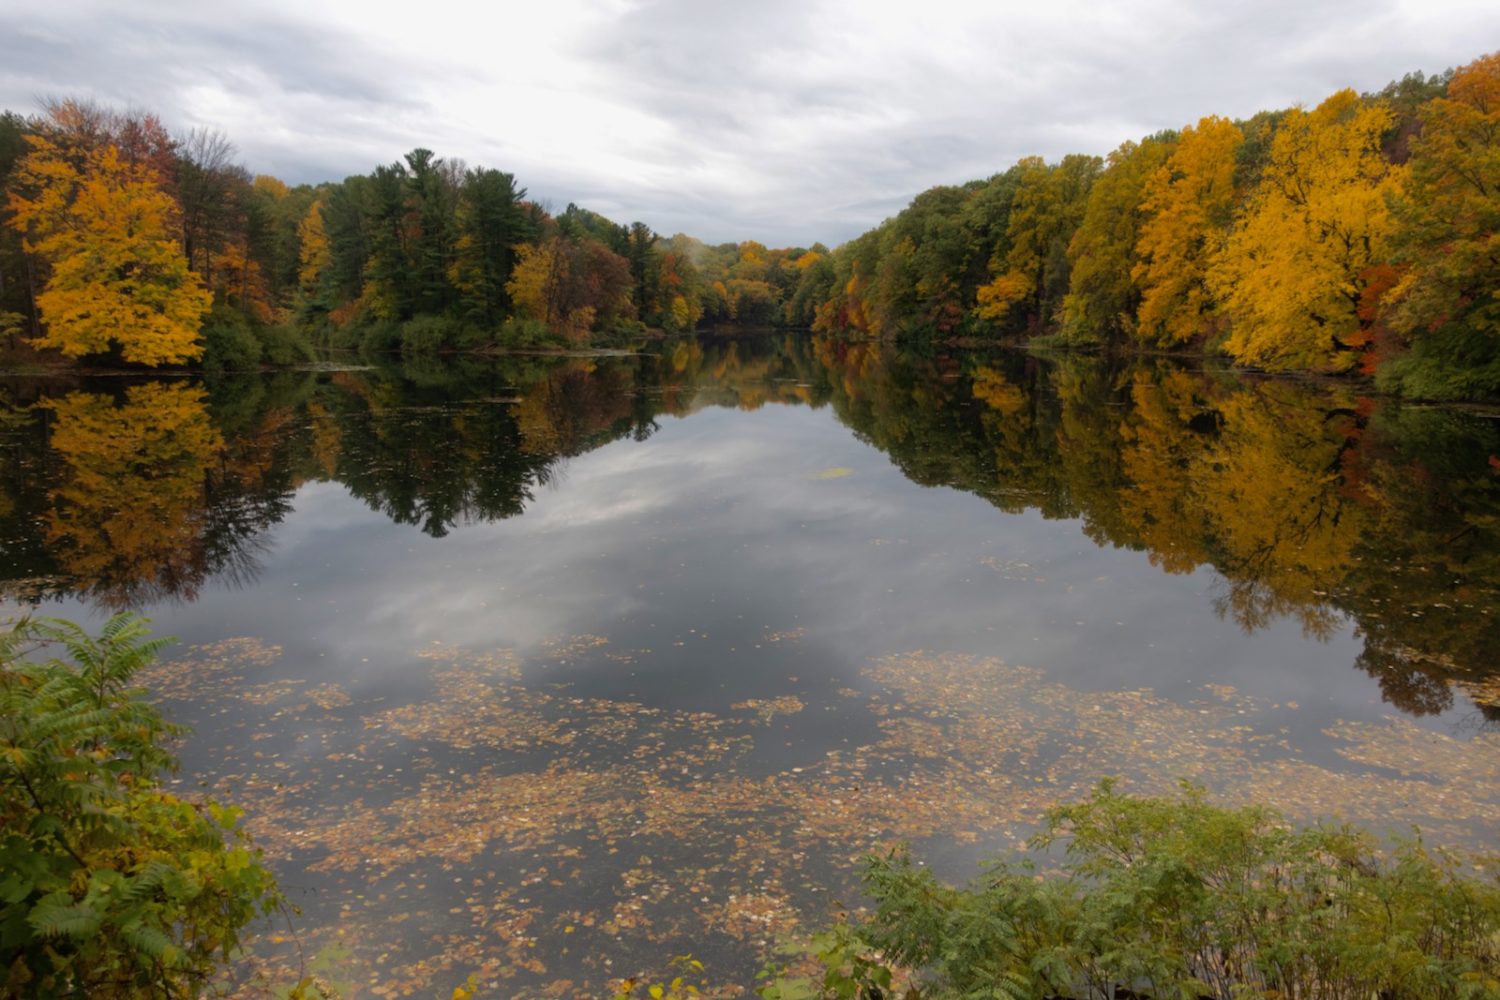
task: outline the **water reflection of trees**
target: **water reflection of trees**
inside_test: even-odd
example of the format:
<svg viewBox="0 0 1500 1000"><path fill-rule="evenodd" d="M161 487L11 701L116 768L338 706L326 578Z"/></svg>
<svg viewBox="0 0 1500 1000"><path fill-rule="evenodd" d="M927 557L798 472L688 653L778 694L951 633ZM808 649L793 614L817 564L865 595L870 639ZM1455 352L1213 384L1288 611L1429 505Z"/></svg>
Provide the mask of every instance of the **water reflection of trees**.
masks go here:
<svg viewBox="0 0 1500 1000"><path fill-rule="evenodd" d="M1312 637L1330 636L1351 618L1365 645L1357 665L1379 679L1388 702L1423 715L1452 706L1454 683L1471 688L1493 672L1492 650L1500 647L1500 459L1500 436L1494 423L1454 412L1378 403L1341 384L1242 379L1155 362L1118 365L1087 357L1044 363L1027 357L965 358L960 379L939 359L899 357L869 345L823 345L837 414L917 481L969 489L1007 510L1033 508L1050 517L1078 518L1094 542L1144 551L1162 571L1181 574L1207 565L1219 573L1216 608L1248 631L1291 617Z"/></svg>
<svg viewBox="0 0 1500 1000"><path fill-rule="evenodd" d="M44 396L23 410L27 419L8 427L5 435L8 551L12 554L7 590L12 596L33 600L65 593L83 593L107 608L138 606L167 598L193 599L208 579L243 582L254 577L266 530L289 511L290 489L274 458L262 458L262 473L250 478L245 454L263 445L265 436L239 434L226 439L201 387L182 382L153 382L95 391L68 390Z"/></svg>
<svg viewBox="0 0 1500 1000"><path fill-rule="evenodd" d="M73 384L5 398L0 429L0 526L6 531L11 593L80 592L107 606L140 605L170 596L191 599L209 579L232 585L254 579L271 528L287 515L295 490L311 480L337 481L377 512L437 537L464 523L516 516L575 457L615 440L649 438L664 415L685 416L706 406L824 405L917 483L971 490L1001 509L1076 519L1095 543L1140 550L1163 572L1217 571L1216 607L1248 631L1291 617L1312 637L1330 636L1352 618L1365 644L1357 666L1378 678L1389 701L1412 713L1438 712L1454 703L1453 684L1490 676L1489 651L1499 647L1500 479L1491 456L1500 453L1496 424L1450 411L1376 404L1345 385L1245 379L1158 362L1113 363L1093 357L1046 360L1024 355L906 356L869 343L789 337L748 340L681 340L641 357L516 358L226 380L206 388L184 381L102 389Z"/></svg>

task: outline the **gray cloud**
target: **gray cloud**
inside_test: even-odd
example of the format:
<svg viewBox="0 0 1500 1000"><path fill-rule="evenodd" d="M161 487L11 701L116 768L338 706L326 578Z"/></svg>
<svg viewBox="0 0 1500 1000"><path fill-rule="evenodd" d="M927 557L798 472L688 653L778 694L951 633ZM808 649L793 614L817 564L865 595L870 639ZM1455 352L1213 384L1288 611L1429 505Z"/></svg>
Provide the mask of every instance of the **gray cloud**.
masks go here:
<svg viewBox="0 0 1500 1000"><path fill-rule="evenodd" d="M988 176L1027 154L1104 153L1122 141L1215 114L1245 116L1261 109L1316 102L1343 85L1372 90L1411 70L1437 71L1484 54L1476 39L1500 38L1500 7L1460 0L1418 5L1401 0L1200 4L1181 0L1134 0L1109 6L1064 0L1037 7L933 1L901 4L779 0L754 5L665 0L553 3L544 10L505 5L485 14L442 0L427 4L226 4L196 9L173 3L72 3L0 13L0 105L29 112L40 95L76 95L156 110L175 130L207 125L229 133L251 170L307 183L363 173L415 146L513 171L534 196L558 206L577 200L622 221L641 219L662 232L686 231L714 242L752 237L773 244L842 241L879 222L927 186Z"/></svg>

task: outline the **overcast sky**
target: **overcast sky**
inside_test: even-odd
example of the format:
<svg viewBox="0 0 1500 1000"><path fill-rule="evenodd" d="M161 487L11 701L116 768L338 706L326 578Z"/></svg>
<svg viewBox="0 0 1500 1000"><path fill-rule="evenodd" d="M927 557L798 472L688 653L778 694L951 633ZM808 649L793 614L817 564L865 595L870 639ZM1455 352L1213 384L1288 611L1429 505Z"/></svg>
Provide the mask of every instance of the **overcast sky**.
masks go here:
<svg viewBox="0 0 1500 1000"><path fill-rule="evenodd" d="M1411 70L1440 71L1500 47L1500 4L1492 0L1134 0L1112 3L1048 0L1019 3L642 0L534 4L317 0L193 3L0 1L0 106L31 113L41 96L76 96L156 111L175 132L206 125L226 131L249 169L294 183L338 179L425 145L443 156L511 171L534 198L559 210L572 200L624 222L641 219L663 234L684 231L713 242L752 238L774 245L842 242L897 211L924 187L988 176L1027 154L1104 153L1123 141L1215 113L1238 117L1266 108L1316 102L1342 86L1373 90Z"/></svg>

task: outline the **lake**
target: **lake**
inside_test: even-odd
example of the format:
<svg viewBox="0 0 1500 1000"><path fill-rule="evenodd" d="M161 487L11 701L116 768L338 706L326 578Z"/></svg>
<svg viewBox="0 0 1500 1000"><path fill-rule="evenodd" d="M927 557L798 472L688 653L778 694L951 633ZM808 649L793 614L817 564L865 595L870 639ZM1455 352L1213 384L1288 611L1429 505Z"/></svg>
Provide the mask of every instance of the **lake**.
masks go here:
<svg viewBox="0 0 1500 1000"><path fill-rule="evenodd" d="M1343 382L1257 378L1179 361L947 351L908 355L874 344L791 336L666 341L639 355L543 356L340 365L223 380L56 377L0 379L0 574L6 608L98 623L115 609L138 608L181 644L144 679L170 719L191 725L177 782L236 802L301 915L256 934L248 970L316 969L367 996L440 995L472 973L499 996L591 996L690 951L715 983L747 983L772 951L857 903L857 859L902 841L949 879L966 879L984 856L1022 845L1049 806L1083 797L1105 775L1136 792L1168 793L1187 778L1224 803L1267 802L1300 819L1336 816L1380 830L1420 828L1432 843L1493 847L1500 821L1500 428L1496 413L1400 405Z"/></svg>

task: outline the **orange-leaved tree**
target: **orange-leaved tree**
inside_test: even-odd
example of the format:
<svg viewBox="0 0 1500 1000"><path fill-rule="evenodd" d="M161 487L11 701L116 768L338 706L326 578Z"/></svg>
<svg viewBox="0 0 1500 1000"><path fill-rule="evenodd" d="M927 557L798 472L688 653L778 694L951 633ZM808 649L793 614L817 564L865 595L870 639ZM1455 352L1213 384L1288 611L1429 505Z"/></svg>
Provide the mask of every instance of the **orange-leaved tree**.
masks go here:
<svg viewBox="0 0 1500 1000"><path fill-rule="evenodd" d="M27 249L47 263L51 275L36 300L46 331L34 342L73 357L107 351L116 344L124 360L150 365L181 363L202 356L198 333L212 300L182 254L173 225L175 206L146 164L127 161L113 143L78 157L43 136L28 136L29 152L19 165L9 202L13 225L23 232Z"/></svg>

